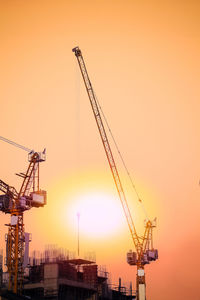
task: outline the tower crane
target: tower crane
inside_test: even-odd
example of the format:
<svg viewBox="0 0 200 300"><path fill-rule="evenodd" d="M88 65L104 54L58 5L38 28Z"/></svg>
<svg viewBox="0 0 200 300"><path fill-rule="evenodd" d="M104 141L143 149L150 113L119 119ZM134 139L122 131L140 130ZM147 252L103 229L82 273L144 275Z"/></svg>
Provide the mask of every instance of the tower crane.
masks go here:
<svg viewBox="0 0 200 300"><path fill-rule="evenodd" d="M145 225L144 234L141 236L139 236L136 230L133 220L124 191L119 175L109 142L101 116L100 110L91 82L89 78L85 63L83 58L82 53L78 46L71 50L75 53L83 79L90 102L96 122L100 135L107 158L117 190L124 212L128 225L135 248L135 252L131 251L127 254L127 262L131 265L137 265L136 286L136 290L137 300L146 300L146 285L144 268L145 264L149 264L151 261L155 261L158 257L158 250L153 248L153 229L156 225L156 219L153 221L148 220L150 219L145 220Z"/></svg>
<svg viewBox="0 0 200 300"><path fill-rule="evenodd" d="M24 228L23 215L24 211L31 209L33 207L43 207L46 203L46 191L40 190L39 183L39 163L45 161L46 157L45 153L46 149L42 152L36 152L34 151L0 136L0 140L4 141L28 152L29 165L25 173L15 174L23 178L23 182L18 193L15 188L0 180L0 190L2 194L0 196L0 209L3 213L11 215L11 219L8 225L8 234L6 235L7 249L7 256L6 263L8 270L9 278L8 289L15 293L21 293L23 281L24 269L25 234Z"/></svg>

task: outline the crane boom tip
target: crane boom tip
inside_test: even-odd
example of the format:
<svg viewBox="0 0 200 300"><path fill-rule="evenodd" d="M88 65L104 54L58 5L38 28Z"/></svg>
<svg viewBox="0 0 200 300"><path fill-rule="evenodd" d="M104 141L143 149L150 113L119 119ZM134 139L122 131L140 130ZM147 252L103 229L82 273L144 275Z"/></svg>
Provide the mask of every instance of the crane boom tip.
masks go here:
<svg viewBox="0 0 200 300"><path fill-rule="evenodd" d="M76 48L75 46L72 50L75 54L77 56L81 56L81 51L78 46Z"/></svg>

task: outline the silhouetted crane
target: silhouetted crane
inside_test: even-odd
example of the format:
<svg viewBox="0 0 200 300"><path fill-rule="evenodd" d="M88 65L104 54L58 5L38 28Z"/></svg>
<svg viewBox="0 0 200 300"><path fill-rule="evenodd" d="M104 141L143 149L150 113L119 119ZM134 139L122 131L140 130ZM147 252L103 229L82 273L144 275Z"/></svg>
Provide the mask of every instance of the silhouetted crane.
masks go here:
<svg viewBox="0 0 200 300"><path fill-rule="evenodd" d="M153 229L156 225L156 218L153 222L148 219L145 222L145 228L143 236L138 235L130 212L123 188L115 162L107 136L103 122L101 116L100 111L96 97L91 83L89 78L84 60L81 51L78 46L72 49L73 53L74 52L78 62L85 85L92 108L97 125L104 148L111 171L121 202L131 235L136 251L136 252L130 251L127 255L127 262L131 265L137 265L137 300L146 300L146 285L145 278L144 265L156 260L158 257L158 251L153 248Z"/></svg>

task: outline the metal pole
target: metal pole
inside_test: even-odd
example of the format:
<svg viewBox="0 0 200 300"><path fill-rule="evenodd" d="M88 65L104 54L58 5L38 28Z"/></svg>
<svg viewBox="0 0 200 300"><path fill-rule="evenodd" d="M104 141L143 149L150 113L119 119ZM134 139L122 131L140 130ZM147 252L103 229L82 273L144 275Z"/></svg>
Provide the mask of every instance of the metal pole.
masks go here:
<svg viewBox="0 0 200 300"><path fill-rule="evenodd" d="M78 211L77 216L78 222L78 258L79 256L79 252L80 248L79 247L80 247L79 242L79 226L80 218L80 214Z"/></svg>

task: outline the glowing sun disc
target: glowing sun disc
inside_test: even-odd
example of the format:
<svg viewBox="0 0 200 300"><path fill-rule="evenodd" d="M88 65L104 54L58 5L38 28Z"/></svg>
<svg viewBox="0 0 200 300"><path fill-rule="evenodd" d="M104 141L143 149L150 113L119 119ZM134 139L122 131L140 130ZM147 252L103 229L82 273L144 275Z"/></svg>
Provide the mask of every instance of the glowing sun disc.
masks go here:
<svg viewBox="0 0 200 300"><path fill-rule="evenodd" d="M76 198L68 209L69 219L72 226L75 224L74 219L77 218L77 212L79 215L79 220L80 230L81 234L98 238L103 237L109 236L115 234L119 231L123 218L120 205L118 199L112 195L101 193L93 193L89 194L86 194Z"/></svg>

